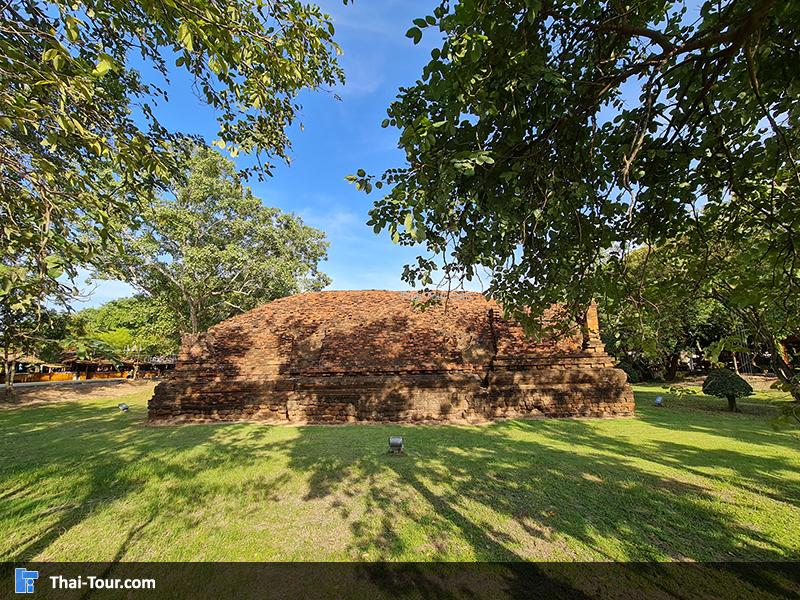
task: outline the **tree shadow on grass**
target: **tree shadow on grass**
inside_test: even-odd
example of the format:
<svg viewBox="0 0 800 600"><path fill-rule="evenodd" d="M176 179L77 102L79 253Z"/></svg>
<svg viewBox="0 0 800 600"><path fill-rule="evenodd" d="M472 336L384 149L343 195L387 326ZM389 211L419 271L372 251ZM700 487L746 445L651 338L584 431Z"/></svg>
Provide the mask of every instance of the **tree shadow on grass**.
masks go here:
<svg viewBox="0 0 800 600"><path fill-rule="evenodd" d="M340 428L305 427L287 444L291 468L308 473L308 498L332 497L343 490L366 499L366 510L351 522L350 557L393 561L423 555L430 546L433 559L450 559L466 548L472 561L570 560L784 560L798 557L798 548L780 543L717 509L718 495L702 485L646 469L631 459L655 460L658 449L644 453L635 444L600 433L587 420L556 421L512 421L484 427L410 426L348 428L356 440L343 449ZM641 586L664 597L718 597L755 588L738 576L700 567L692 571L648 572L635 568L617 572L610 568L596 573L606 590L629 587L632 598ZM381 571L381 585L401 594L415 589L423 597L447 596L451 588L423 568L387 582ZM568 589L578 597L598 595L582 571L542 565L539 580L562 585L551 589L551 598ZM530 595L529 574L506 570L503 589ZM404 434L408 452L402 457L382 453L387 433ZM670 448L675 461L696 462L704 456L679 443ZM735 459L746 463L752 456L707 454L707 466ZM788 463L775 459L748 466L749 476L765 468L786 468ZM784 583L765 581L761 587L783 590ZM324 462L317 459L321 447L328 451ZM585 548L578 551L566 538ZM573 452L565 442L584 450ZM585 447L597 449L587 455Z"/></svg>
<svg viewBox="0 0 800 600"><path fill-rule="evenodd" d="M798 557L798 549L734 520L718 505L719 495L707 486L708 469L734 469L739 487L796 506L800 498L796 483L772 476L794 467L789 460L778 456L754 456L728 449L705 450L661 439L642 444L601 432L592 420L508 421L483 427L382 425L282 428L245 424L144 427L141 414L119 414L112 405L75 403L8 412L1 423L3 448L14 459L0 467L0 481L10 483L0 500L4 519L18 522L20 531L34 532L18 538L3 559L19 562L38 556L105 505L133 497L149 486L159 486L133 520L118 525L125 532L114 556L124 559L131 544L159 525L155 520L170 515L179 527L191 528L206 517L192 510L223 497L240 498L243 508L260 500L276 503L292 478L301 477L306 485L298 493L299 502L329 502L332 517L348 525L350 538L343 542L348 556L354 560L461 559L512 561L539 559L607 559L782 560ZM287 472L259 476L237 483L204 479L203 472L220 467L232 469L276 457L287 460ZM398 432L406 437L407 454L397 457L385 454L387 435ZM685 428L665 415L646 413L643 420L658 428ZM40 483L64 479L62 488L38 493ZM729 424L717 426L717 435L743 435ZM688 478L659 471L658 466L693 475ZM765 434L759 430L746 439L756 443ZM62 479L64 472L79 476ZM276 431L287 435L264 435Z"/></svg>
<svg viewBox="0 0 800 600"><path fill-rule="evenodd" d="M800 479L793 477L797 466L776 453L771 455L748 453L746 445L739 445L737 449L715 447L711 448L699 447L692 444L653 438L645 443L634 444L622 438L603 434L581 422L574 421L557 427L549 423L543 424L547 436L567 443L588 445L596 450L619 455L623 461L630 458L643 459L655 465L662 465L709 480L724 482L752 493L769 497L776 501L800 506ZM730 444L734 442L744 442L754 449L766 446L765 437L779 452L786 448L800 453L800 441L791 436L775 432L765 433L764 427L745 433L738 427L717 422L712 431L702 432L714 435L720 444ZM677 425L666 418L653 418L649 415L644 419L649 424L672 432L686 431L686 427ZM530 426L521 422L520 427Z"/></svg>
<svg viewBox="0 0 800 600"><path fill-rule="evenodd" d="M776 436L770 420L779 414L779 407L787 401L780 400L771 402L741 401L740 413L731 413L727 408L727 401L704 395L679 398L667 393L662 388L654 390L639 390L635 392L637 413L641 416L645 416L648 422L673 427L680 424L681 428L706 431L716 431L721 424L727 436L744 438L755 437L765 444L785 444L796 448L800 443L800 428L787 427L784 431L791 435L786 436ZM653 405L659 395L664 401L664 407L657 408Z"/></svg>
<svg viewBox="0 0 800 600"><path fill-rule="evenodd" d="M228 466L232 469L250 463L261 448L252 448L230 432L213 425L185 427L145 427L141 408L137 414L122 414L111 404L61 403L54 405L5 413L0 423L0 450L12 458L0 466L0 486L5 491L0 500L0 512L7 523L17 523L13 545L0 555L0 559L19 562L35 558L65 534L112 503L125 501L155 485L160 487L144 501L144 508L127 520L112 524L115 532L126 532L113 560L123 559L130 544L142 537L147 528L162 526L164 514L175 513L180 523L190 529L198 517L190 507L202 507L218 496L261 501L275 501L275 493L288 479L287 473L274 477L252 476L243 488L225 483L197 479L206 470Z"/></svg>
<svg viewBox="0 0 800 600"><path fill-rule="evenodd" d="M535 422L514 421L482 428L464 427L393 428L407 436L408 453L401 457L377 455L374 449L361 456L338 454L336 429L300 428L301 435L290 443L291 467L309 472L309 496L318 497L334 493L339 487L360 488L374 509L353 524L352 554L390 560L416 554L418 548L407 547L396 528L418 521L418 502L428 506L427 537L439 556L446 558L454 542L467 543L476 560L523 560L553 557L569 558L573 548L565 542L565 536L594 551L593 559L663 560L668 559L725 560L732 558L770 560L798 556L798 549L781 545L712 508L717 497L704 487L642 469L624 457L642 455L637 446L600 434L583 421ZM756 475L761 469L789 468L783 461L712 453L705 456L707 463L754 460L749 472ZM602 450L588 455L516 434L539 430L543 435ZM703 454L676 443L669 449L675 462L692 464L705 459ZM330 455L318 470L317 452L307 445L317 446L323 438L329 441ZM379 448L387 428L365 428ZM600 538L617 540L613 554L597 543ZM404 497L405 486L414 491L411 498ZM376 540L393 540L390 545L376 545ZM438 531L443 538L432 539Z"/></svg>

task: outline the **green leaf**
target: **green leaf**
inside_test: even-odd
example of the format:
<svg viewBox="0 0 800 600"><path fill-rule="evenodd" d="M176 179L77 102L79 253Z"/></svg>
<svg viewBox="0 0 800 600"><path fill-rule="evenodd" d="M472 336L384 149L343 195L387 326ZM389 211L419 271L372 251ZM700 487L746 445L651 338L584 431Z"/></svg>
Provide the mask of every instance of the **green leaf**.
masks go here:
<svg viewBox="0 0 800 600"><path fill-rule="evenodd" d="M65 21L65 30L68 41L73 42L79 41L80 37L80 33L79 29L80 23L76 18L70 15L67 15Z"/></svg>
<svg viewBox="0 0 800 600"><path fill-rule="evenodd" d="M115 63L112 57L102 52L99 56L99 61L96 66L92 73L95 76L99 76L101 77L115 66Z"/></svg>
<svg viewBox="0 0 800 600"><path fill-rule="evenodd" d="M0 230L5 248L1 268L19 268L10 293L14 302L29 307L41 298L67 304L72 293L66 286L55 286L50 277L60 270L70 274L76 266L122 244L121 232L131 230L152 199L153 190L176 180L188 159L178 151L181 135L158 125L151 109L161 98L162 86L137 73L162 68L163 49L171 50L176 67L190 67L199 94L218 118L220 137L235 151L289 159L289 124L298 123L299 104L293 100L307 91L337 85L343 78L327 19L315 8L281 0L274 2L187 3L165 0L157 3L33 2L28 10L4 11L2 28L16 33L1 40L2 54L20 68L3 69L3 89L0 93L0 138L22 162L13 171L15 218L3 220ZM308 256L325 256L321 235L302 225L299 246L315 248ZM273 167L269 162L244 168L244 175L269 176ZM39 255L61 255L63 263L39 264ZM271 268L287 273L299 273L295 265L273 263ZM237 166L227 165L223 167L233 185ZM284 290L297 289L292 281L283 281ZM0 287L13 279L1 272ZM137 52L125 51L132 39ZM282 20L287 27L275 27Z"/></svg>
<svg viewBox="0 0 800 600"><path fill-rule="evenodd" d="M186 22L182 22L178 29L177 35L178 39L181 43L190 53L193 49L193 39L192 34Z"/></svg>
<svg viewBox="0 0 800 600"><path fill-rule="evenodd" d="M422 36L421 30L417 27L412 27L405 33L406 37L413 38L414 44L418 44L421 40Z"/></svg>

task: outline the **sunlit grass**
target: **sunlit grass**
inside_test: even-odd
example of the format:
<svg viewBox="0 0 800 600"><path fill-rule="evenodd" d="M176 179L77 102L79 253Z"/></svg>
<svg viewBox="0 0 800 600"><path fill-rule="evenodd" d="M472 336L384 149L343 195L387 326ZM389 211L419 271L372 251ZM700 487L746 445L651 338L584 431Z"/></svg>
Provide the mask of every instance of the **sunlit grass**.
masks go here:
<svg viewBox="0 0 800 600"><path fill-rule="evenodd" d="M796 430L773 430L769 417L784 396L769 391L742 402L742 414L727 414L723 399L670 397L664 388L638 385L635 419L512 421L485 426L274 426L242 424L147 427L144 422L148 390L123 398L69 402L0 410L0 560L421 560L705 560L800 559L800 436ZM406 438L406 456L386 455L387 436L398 432ZM652 406L656 394L667 395L664 409ZM121 400L131 405L130 413L120 413L115 406Z"/></svg>

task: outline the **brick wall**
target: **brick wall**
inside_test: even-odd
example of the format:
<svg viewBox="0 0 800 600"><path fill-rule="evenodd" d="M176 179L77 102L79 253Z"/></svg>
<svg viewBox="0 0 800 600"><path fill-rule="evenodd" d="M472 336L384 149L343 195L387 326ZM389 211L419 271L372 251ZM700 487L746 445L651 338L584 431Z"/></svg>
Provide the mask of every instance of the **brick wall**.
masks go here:
<svg viewBox="0 0 800 600"><path fill-rule="evenodd" d="M465 421L546 416L600 416L627 415L633 413L633 397L624 373L614 367L593 330L587 343L578 328L572 337L536 341L528 339L519 325L501 318L501 309L478 293L455 293L447 302L421 311L412 307L413 293L374 291L307 293L271 302L215 326L206 333L185 338L175 371L157 387L148 407L151 421L260 420L272 422Z"/></svg>

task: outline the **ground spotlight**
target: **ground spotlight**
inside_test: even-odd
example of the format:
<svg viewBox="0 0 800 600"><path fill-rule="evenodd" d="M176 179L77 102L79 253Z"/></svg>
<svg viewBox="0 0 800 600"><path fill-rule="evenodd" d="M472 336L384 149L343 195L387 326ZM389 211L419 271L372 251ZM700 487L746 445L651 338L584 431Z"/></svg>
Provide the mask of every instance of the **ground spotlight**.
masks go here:
<svg viewBox="0 0 800 600"><path fill-rule="evenodd" d="M398 436L392 436L388 438L389 444L389 453L394 454L402 454L404 451L404 442L402 437Z"/></svg>

